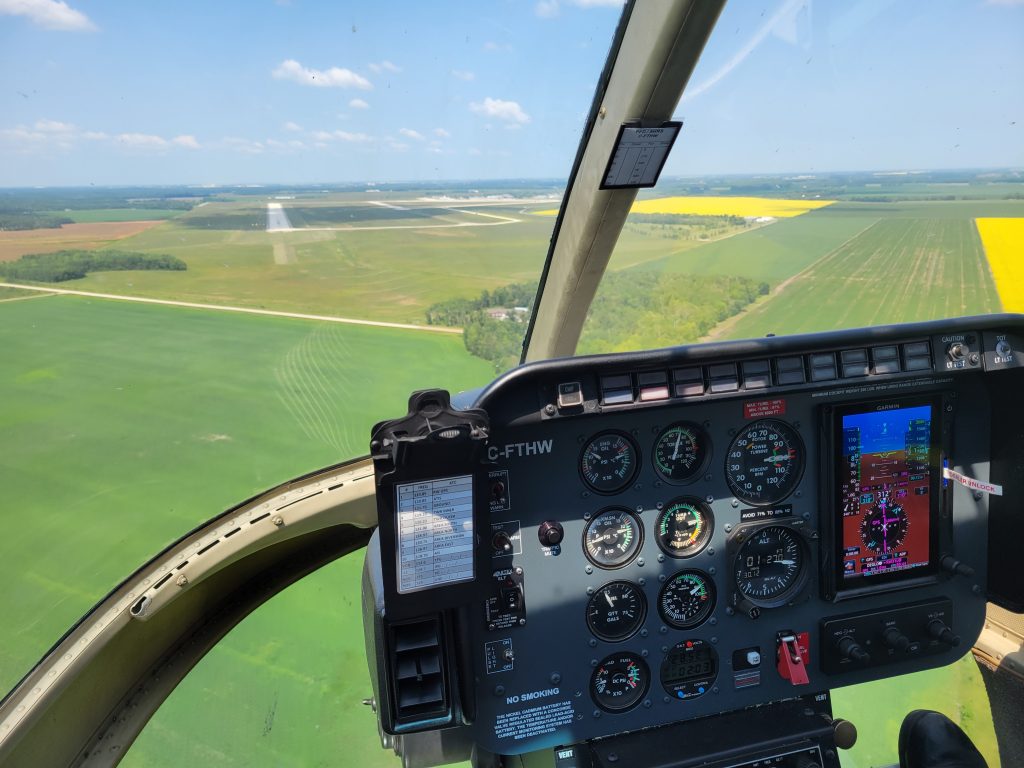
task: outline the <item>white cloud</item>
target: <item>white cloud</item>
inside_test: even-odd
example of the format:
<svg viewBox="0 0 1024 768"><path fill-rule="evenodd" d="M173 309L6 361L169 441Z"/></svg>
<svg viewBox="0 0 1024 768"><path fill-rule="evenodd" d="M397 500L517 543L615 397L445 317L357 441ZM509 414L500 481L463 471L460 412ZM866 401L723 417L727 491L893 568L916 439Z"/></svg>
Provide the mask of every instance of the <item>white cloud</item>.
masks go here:
<svg viewBox="0 0 1024 768"><path fill-rule="evenodd" d="M332 135L337 139L341 141L353 143L364 143L373 141L373 137L364 133L356 133L339 130L335 130Z"/></svg>
<svg viewBox="0 0 1024 768"><path fill-rule="evenodd" d="M401 142L391 141L389 144L389 148L395 151L400 152L404 152L409 149L409 145Z"/></svg>
<svg viewBox="0 0 1024 768"><path fill-rule="evenodd" d="M419 141L423 141L425 136L414 130L406 128L402 128L398 131L402 136Z"/></svg>
<svg viewBox="0 0 1024 768"><path fill-rule="evenodd" d="M517 102L486 97L483 102L473 102L468 106L471 112L513 123L525 124L530 122L531 118L521 107Z"/></svg>
<svg viewBox="0 0 1024 768"><path fill-rule="evenodd" d="M36 121L34 126L35 130L50 133L69 133L74 132L75 128L73 124L47 119L41 119Z"/></svg>
<svg viewBox="0 0 1024 768"><path fill-rule="evenodd" d="M440 138L450 138L451 135L449 131L448 131L443 128L435 128L432 133Z"/></svg>
<svg viewBox="0 0 1024 768"><path fill-rule="evenodd" d="M91 140L100 141L105 140L109 138L108 134L104 132L86 131L81 136L87 140Z"/></svg>
<svg viewBox="0 0 1024 768"><path fill-rule="evenodd" d="M540 0L535 6L535 11L536 15L542 18L551 18L558 15L559 11L559 4L558 0Z"/></svg>
<svg viewBox="0 0 1024 768"><path fill-rule="evenodd" d="M226 137L223 141L226 146L235 151L245 154L262 154L265 148L263 143L244 138L234 137Z"/></svg>
<svg viewBox="0 0 1024 768"><path fill-rule="evenodd" d="M451 71L451 75L456 78L467 82L475 80L475 73L471 71L467 70L453 69Z"/></svg>
<svg viewBox="0 0 1024 768"><path fill-rule="evenodd" d="M172 143L178 146L190 149L201 149L200 145L194 135L180 135L175 137L171 141Z"/></svg>
<svg viewBox="0 0 1024 768"><path fill-rule="evenodd" d="M292 132L298 132L302 131L302 126L292 121L286 121L283 125L284 130Z"/></svg>
<svg viewBox="0 0 1024 768"><path fill-rule="evenodd" d="M354 88L362 90L371 90L373 87L369 80L346 68L332 67L326 70L319 70L305 67L295 60L285 60L271 73L275 79L288 80L305 85L320 87Z"/></svg>
<svg viewBox="0 0 1024 768"><path fill-rule="evenodd" d="M350 108L364 110L369 109L369 105L364 99L355 98L350 100L348 104Z"/></svg>
<svg viewBox="0 0 1024 768"><path fill-rule="evenodd" d="M97 28L90 19L83 13L70 7L62 0L0 0L0 14L25 17L35 24L47 29L69 31L92 31Z"/></svg>
<svg viewBox="0 0 1024 768"><path fill-rule="evenodd" d="M166 147L168 142L163 138L157 135L132 132L118 134L114 139L119 143L128 147L148 149L156 149Z"/></svg>
<svg viewBox="0 0 1024 768"><path fill-rule="evenodd" d="M385 60L379 63L371 63L367 66L371 71L378 74L384 71L394 73L398 73L402 71L402 69L388 60Z"/></svg>

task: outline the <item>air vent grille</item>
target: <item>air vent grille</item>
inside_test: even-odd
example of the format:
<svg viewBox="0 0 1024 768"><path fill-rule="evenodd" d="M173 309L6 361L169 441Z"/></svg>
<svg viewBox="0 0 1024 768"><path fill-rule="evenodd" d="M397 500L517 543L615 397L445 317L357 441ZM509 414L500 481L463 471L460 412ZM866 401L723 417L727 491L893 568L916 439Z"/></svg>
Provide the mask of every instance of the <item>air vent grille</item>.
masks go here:
<svg viewBox="0 0 1024 768"><path fill-rule="evenodd" d="M449 708L443 662L442 623L437 617L390 626L391 640L391 659L396 721L403 724L410 724L420 721L432 720L449 715Z"/></svg>

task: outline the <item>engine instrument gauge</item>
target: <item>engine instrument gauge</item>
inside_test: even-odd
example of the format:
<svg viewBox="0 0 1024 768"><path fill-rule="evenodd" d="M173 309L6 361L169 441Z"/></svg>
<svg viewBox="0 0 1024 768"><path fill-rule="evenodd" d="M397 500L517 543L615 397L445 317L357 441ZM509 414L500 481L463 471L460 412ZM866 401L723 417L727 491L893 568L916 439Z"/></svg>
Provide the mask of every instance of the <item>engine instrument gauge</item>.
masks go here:
<svg viewBox="0 0 1024 768"><path fill-rule="evenodd" d="M804 468L804 454L802 441L794 428L784 422L776 420L763 420L748 425L736 435L730 446L726 457L725 468L726 480L736 498L746 503L757 506L774 504L789 496L799 483Z"/></svg>
<svg viewBox="0 0 1024 768"><path fill-rule="evenodd" d="M799 535L790 528L782 525L772 525L755 530L736 552L734 564L734 575L737 588L741 594L756 604L770 607L784 602L801 584L805 565L805 551Z"/></svg>
<svg viewBox="0 0 1024 768"><path fill-rule="evenodd" d="M625 434L618 432L605 432L593 437L585 446L580 457L580 470L585 483L594 491L604 494L612 494L629 485L636 473L638 464L638 450L634 442Z"/></svg>
<svg viewBox="0 0 1024 768"><path fill-rule="evenodd" d="M640 656L633 653L624 652L606 657L593 672L590 683L590 693L596 705L608 712L623 712L635 706L646 694L650 681L649 668Z"/></svg>
<svg viewBox="0 0 1024 768"><path fill-rule="evenodd" d="M631 561L640 550L643 537L643 528L638 518L631 512L621 509L612 508L603 511L590 520L584 531L584 548L586 556L593 564L606 569L622 567Z"/></svg>
<svg viewBox="0 0 1024 768"><path fill-rule="evenodd" d="M690 481L701 473L708 462L711 451L710 439L705 431L695 424L682 422L670 426L661 432L655 443L653 459L655 469L662 478L673 483L684 483Z"/></svg>
<svg viewBox="0 0 1024 768"><path fill-rule="evenodd" d="M614 581L603 586L589 599L587 606L587 624L593 634L599 638L608 641L616 641L623 640L633 635L642 625L646 615L646 600L642 591L639 587L628 581Z"/></svg>
<svg viewBox="0 0 1024 768"><path fill-rule="evenodd" d="M659 594L658 601L659 615L666 624L678 629L690 628L701 624L710 616L715 604L715 591L713 582L705 573L695 570L686 570L678 573L666 581Z"/></svg>
<svg viewBox="0 0 1024 768"><path fill-rule="evenodd" d="M660 678L663 687L668 694L677 699L689 699L699 697L712 688L718 672L718 657L713 647L706 641L699 639L689 639L678 643L668 651L661 665Z"/></svg>
<svg viewBox="0 0 1024 768"><path fill-rule="evenodd" d="M712 535L714 518L711 509L701 500L694 498L680 498L669 503L659 514L656 521L656 536L659 547L668 555L678 558L689 557L697 554L704 549Z"/></svg>
<svg viewBox="0 0 1024 768"><path fill-rule="evenodd" d="M863 517L860 527L861 539L868 549L881 553L888 553L899 547L906 537L908 526L908 517L902 505L892 498L889 491L880 491L876 502Z"/></svg>

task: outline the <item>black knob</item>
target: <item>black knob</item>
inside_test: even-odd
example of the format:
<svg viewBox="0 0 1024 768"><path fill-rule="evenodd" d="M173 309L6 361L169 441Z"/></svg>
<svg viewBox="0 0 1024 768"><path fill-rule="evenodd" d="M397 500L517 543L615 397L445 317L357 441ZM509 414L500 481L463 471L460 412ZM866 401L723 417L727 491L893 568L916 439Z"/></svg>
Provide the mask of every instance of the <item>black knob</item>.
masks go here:
<svg viewBox="0 0 1024 768"><path fill-rule="evenodd" d="M887 646L896 650L906 652L910 645L910 641L896 626L891 626L883 632L883 640Z"/></svg>
<svg viewBox="0 0 1024 768"><path fill-rule="evenodd" d="M941 559L940 564L943 569L956 575L968 577L973 576L975 572L973 568L965 564L948 554Z"/></svg>
<svg viewBox="0 0 1024 768"><path fill-rule="evenodd" d="M562 525L555 521L545 521L538 527L538 537L541 544L547 547L552 547L560 544L564 537L564 531Z"/></svg>
<svg viewBox="0 0 1024 768"><path fill-rule="evenodd" d="M503 555L512 554L513 550L513 545L510 536L504 531L499 530L492 536L492 546L495 553L499 555Z"/></svg>
<svg viewBox="0 0 1024 768"><path fill-rule="evenodd" d="M859 664L867 664L870 660L870 656L856 641L852 636L848 635L842 637L837 643L838 649L843 656Z"/></svg>
<svg viewBox="0 0 1024 768"><path fill-rule="evenodd" d="M928 625L929 634L940 641L952 647L958 646L962 639L957 635L942 621L938 619L934 619Z"/></svg>
<svg viewBox="0 0 1024 768"><path fill-rule="evenodd" d="M837 718L832 722L834 739L836 746L841 749L849 749L853 747L857 740L857 730L853 723L845 719Z"/></svg>

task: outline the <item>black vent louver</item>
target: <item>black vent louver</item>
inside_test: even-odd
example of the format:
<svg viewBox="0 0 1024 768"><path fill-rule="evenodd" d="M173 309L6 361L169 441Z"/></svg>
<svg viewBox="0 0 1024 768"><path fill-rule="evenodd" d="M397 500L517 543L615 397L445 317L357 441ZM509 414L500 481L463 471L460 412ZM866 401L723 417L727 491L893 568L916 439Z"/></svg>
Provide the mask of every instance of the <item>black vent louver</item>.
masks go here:
<svg viewBox="0 0 1024 768"><path fill-rule="evenodd" d="M412 724L451 716L444 668L443 629L441 619L437 616L390 626L390 650L396 722L402 724Z"/></svg>

